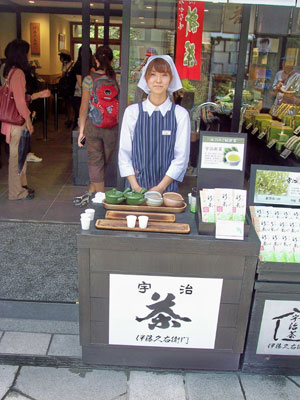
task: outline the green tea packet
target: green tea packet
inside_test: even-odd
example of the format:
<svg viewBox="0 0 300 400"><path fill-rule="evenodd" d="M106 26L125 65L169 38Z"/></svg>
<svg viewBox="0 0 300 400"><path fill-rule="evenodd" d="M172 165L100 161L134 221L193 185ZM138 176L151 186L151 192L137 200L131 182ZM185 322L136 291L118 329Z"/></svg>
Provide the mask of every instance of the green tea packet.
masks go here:
<svg viewBox="0 0 300 400"><path fill-rule="evenodd" d="M234 221L245 221L246 217L246 213L247 195L247 191L245 190L240 190L234 189L233 192L233 210L232 216Z"/></svg>
<svg viewBox="0 0 300 400"><path fill-rule="evenodd" d="M216 220L232 220L233 216L233 189L226 189L218 188L216 189L215 190L215 204L216 216Z"/></svg>
<svg viewBox="0 0 300 400"><path fill-rule="evenodd" d="M274 262L275 260L274 248L273 241L273 234L268 232L263 232L265 233L261 233L260 238L261 244L259 257L261 261L267 262Z"/></svg>
<svg viewBox="0 0 300 400"><path fill-rule="evenodd" d="M215 212L215 190L213 189L204 189L200 191L200 198L201 206L202 220L203 222L214 223L216 219Z"/></svg>

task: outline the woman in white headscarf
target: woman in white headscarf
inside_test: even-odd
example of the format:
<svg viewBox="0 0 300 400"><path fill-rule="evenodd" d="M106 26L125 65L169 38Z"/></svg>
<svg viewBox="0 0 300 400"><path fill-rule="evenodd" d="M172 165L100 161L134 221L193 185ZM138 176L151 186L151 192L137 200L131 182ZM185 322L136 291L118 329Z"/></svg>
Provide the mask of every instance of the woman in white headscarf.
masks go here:
<svg viewBox="0 0 300 400"><path fill-rule="evenodd" d="M167 55L150 56L143 70L138 86L148 94L148 98L141 103L131 105L125 109L121 130L119 153L119 163L120 175L127 178L126 186L130 185L132 189L138 192L143 188L158 191L162 193L166 191L178 191L178 183L183 180L189 159L190 143L190 120L188 112L182 107L171 102L169 94L182 88L181 82L178 73L171 57Z"/></svg>

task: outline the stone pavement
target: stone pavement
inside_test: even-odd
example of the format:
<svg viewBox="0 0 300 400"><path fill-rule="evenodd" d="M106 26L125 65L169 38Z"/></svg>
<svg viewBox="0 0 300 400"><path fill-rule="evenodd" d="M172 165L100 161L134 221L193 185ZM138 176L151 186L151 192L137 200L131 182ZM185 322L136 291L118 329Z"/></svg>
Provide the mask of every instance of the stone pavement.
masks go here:
<svg viewBox="0 0 300 400"><path fill-rule="evenodd" d="M276 400L295 400L300 398L300 377L269 376L237 373L184 372L163 372L128 370L67 368L32 366L0 365L0 400L125 400L251 400L269 399Z"/></svg>
<svg viewBox="0 0 300 400"><path fill-rule="evenodd" d="M300 376L281 376L243 373L239 372L172 371L145 370L130 368L99 368L82 363L79 341L78 304L45 304L0 301L0 400L142 400L269 400L300 400Z"/></svg>

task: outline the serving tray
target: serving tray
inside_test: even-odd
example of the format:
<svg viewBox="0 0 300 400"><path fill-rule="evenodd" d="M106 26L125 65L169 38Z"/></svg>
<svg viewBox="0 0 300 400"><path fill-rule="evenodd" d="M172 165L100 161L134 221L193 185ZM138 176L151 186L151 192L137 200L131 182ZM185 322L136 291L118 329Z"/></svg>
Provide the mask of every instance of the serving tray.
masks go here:
<svg viewBox="0 0 300 400"><path fill-rule="evenodd" d="M165 212L180 213L184 211L186 209L187 205L185 201L183 206L179 208L173 207L159 206L159 207L144 205L128 205L124 203L120 204L110 204L103 200L103 205L105 209L112 210L117 210L124 211L128 210L130 211L151 212Z"/></svg>
<svg viewBox="0 0 300 400"><path fill-rule="evenodd" d="M139 216L144 215L149 217L149 221L158 222L167 222L174 223L175 221L175 215L173 214L161 213L139 212L134 212L134 215ZM126 216L127 216L133 213L129 211L107 211L105 215L106 220L107 219L120 220L126 220Z"/></svg>
<svg viewBox="0 0 300 400"><path fill-rule="evenodd" d="M127 221L123 220L98 219L95 224L96 229L115 230L137 231L146 232L174 233L186 234L190 232L190 227L188 224L174 223L161 222L149 221L147 228L143 229L138 227L138 222L136 223L136 227L132 228L127 228Z"/></svg>

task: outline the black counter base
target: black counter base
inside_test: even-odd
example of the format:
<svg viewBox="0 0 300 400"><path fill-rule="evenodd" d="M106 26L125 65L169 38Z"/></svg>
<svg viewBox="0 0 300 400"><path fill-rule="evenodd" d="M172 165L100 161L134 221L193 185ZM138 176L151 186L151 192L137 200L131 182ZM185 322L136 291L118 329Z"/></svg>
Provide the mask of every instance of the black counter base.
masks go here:
<svg viewBox="0 0 300 400"><path fill-rule="evenodd" d="M209 370L235 371L239 369L240 354L235 354L228 352L222 352L207 350L189 349L177 349L155 348L151 347L147 348L143 347L119 346L103 345L105 346L82 346L82 359L84 363L96 364L104 366L117 366L170 369Z"/></svg>

